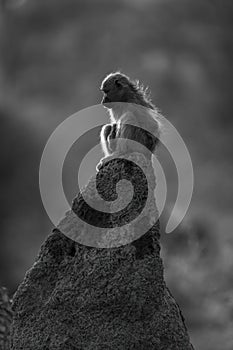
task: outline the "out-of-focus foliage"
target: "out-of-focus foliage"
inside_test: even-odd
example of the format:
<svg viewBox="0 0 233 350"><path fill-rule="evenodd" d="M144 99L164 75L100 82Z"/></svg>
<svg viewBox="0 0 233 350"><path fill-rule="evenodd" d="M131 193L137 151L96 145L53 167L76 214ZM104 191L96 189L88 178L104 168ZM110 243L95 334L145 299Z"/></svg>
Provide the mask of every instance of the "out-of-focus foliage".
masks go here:
<svg viewBox="0 0 233 350"><path fill-rule="evenodd" d="M232 328L233 324L233 281L232 277L233 259L232 217L233 203L232 191L233 159L232 136L233 132L232 103L233 20L233 2L229 0L162 0L153 1L125 0L65 0L2 0L0 19L0 69L1 171L0 175L1 205L1 285L5 285L13 292L34 260L36 253L51 227L40 200L38 185L38 172L40 157L47 138L57 125L69 115L84 107L98 103L101 97L99 86L102 78L112 70L121 69L134 78L138 78L151 88L153 100L163 113L177 128L187 144L193 161L195 177L195 188L192 203L183 225L174 233L163 237L163 252L166 278L172 292L180 304L187 321L194 345L201 350L229 350L233 348ZM166 172L169 167L165 160L164 166L169 186L168 206L174 201L178 181L174 169ZM67 187L68 192L75 194L75 188Z"/></svg>

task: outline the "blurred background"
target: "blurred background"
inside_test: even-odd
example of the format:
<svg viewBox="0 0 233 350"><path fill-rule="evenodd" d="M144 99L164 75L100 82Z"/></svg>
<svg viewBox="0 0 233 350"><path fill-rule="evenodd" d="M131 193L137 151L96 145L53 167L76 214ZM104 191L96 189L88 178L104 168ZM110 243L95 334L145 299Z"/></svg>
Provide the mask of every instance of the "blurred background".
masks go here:
<svg viewBox="0 0 233 350"><path fill-rule="evenodd" d="M233 214L233 146L232 64L233 58L233 0L114 0L110 1L104 0L0 0L0 118L1 122L0 173L1 208L0 265L0 285L6 286L12 295L32 264L42 243L53 227L43 207L39 193L38 174L40 159L45 143L52 132L65 118L83 108L99 103L101 98L100 82L107 73L120 69L131 77L138 79L150 87L154 103L180 132L190 152L194 167L195 185L192 203L182 224L170 235L162 234L162 250L167 284L181 307L195 348L201 350L233 350ZM65 166L69 176L65 176L65 187L69 201L75 196L77 175L74 164L78 155L74 152L68 156ZM167 209L174 202L177 191L177 178L174 164L171 171L166 171L172 161L168 159L163 162L169 190ZM162 224L167 218L166 211L162 217ZM98 144L98 132L93 136Z"/></svg>

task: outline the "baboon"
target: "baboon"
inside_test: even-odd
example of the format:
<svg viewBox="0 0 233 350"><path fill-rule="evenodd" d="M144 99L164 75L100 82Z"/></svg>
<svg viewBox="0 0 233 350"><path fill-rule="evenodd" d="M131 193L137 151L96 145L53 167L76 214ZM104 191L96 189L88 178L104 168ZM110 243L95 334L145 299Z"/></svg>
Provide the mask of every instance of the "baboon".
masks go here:
<svg viewBox="0 0 233 350"><path fill-rule="evenodd" d="M105 156L97 166L97 170L107 161L118 156L131 152L139 152L145 154L148 158L154 153L157 145L160 132L159 114L149 98L146 89L137 81L133 81L127 76L119 72L108 74L101 84L101 89L104 94L102 103L109 111L111 123L103 126L100 136L102 148ZM138 142L131 142L127 140L133 140Z"/></svg>

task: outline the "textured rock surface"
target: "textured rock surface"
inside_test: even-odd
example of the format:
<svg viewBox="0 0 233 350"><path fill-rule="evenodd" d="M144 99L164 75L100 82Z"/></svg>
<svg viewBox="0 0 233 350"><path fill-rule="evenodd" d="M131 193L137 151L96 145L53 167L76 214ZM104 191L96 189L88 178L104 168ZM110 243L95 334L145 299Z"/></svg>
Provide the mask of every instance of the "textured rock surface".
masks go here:
<svg viewBox="0 0 233 350"><path fill-rule="evenodd" d="M13 300L14 319L12 330L12 350L44 349L65 350L86 349L90 350L125 349L187 350L192 349L182 315L176 303L168 291L164 282L162 261L160 257L159 234L159 226L158 221L141 237L128 244L112 248L97 248L107 243L111 245L114 240L113 232L117 232L117 225L111 224L116 221L116 216L110 214L109 219L111 230L102 231L98 238L87 240L96 246L85 246L67 237L56 228L42 246L39 254L33 267L28 271ZM130 223L125 230L121 232L117 242L122 242L122 237L127 233L150 227L151 214L155 218L156 206L149 194L148 204L142 212L142 216L131 223L130 214L123 215L123 211L119 211L120 221L124 220ZM102 177L106 185L99 188L99 192L105 192L105 198L112 190L112 186L108 186L109 181L114 181L115 174L124 172L121 162L116 160L114 166L106 165L103 170ZM72 231L71 236L78 240L88 230L83 223L77 226L72 213L68 213L58 228ZM79 195L73 202L73 208L76 214L88 215L88 208L84 205L82 196ZM96 201L92 179L85 189L88 198ZM147 166L147 179L153 179L151 165L140 158L141 166ZM134 213L139 194L129 212ZM133 155L131 159L137 160L138 155ZM131 174L134 178L137 174L131 170ZM122 200L116 206L122 207ZM99 208L103 207L99 201Z"/></svg>
<svg viewBox="0 0 233 350"><path fill-rule="evenodd" d="M0 349L3 350L8 350L10 346L10 330L12 321L12 317L11 302L8 296L7 291L4 287L0 287Z"/></svg>
<svg viewBox="0 0 233 350"><path fill-rule="evenodd" d="M123 160L119 158L107 165L98 173L97 178L95 176L91 178L85 190L79 193L73 204L72 211L67 212L65 218L58 224L58 229L69 237L77 241L82 244L99 248L114 247L120 246L138 238L148 231L151 226L156 223L158 216L154 195L155 183L155 178L151 163L143 156L138 153L133 153Z"/></svg>

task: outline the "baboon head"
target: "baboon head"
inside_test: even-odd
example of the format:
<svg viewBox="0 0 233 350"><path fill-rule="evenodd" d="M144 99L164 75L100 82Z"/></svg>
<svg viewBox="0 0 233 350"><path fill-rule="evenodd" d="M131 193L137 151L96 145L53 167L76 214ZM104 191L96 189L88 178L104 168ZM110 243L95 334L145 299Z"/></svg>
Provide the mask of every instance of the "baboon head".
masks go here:
<svg viewBox="0 0 233 350"><path fill-rule="evenodd" d="M136 103L150 108L154 107L147 96L147 91L140 85L138 81L133 81L126 75L119 72L115 72L117 73L112 73L107 76L103 81L100 88L104 95L102 100L102 104L108 108L112 108L110 103L119 102Z"/></svg>
<svg viewBox="0 0 233 350"><path fill-rule="evenodd" d="M129 102L130 85L130 81L128 77L127 76L120 73L113 73L109 75L103 80L103 81L101 85L101 90L103 91L104 95L102 101L103 105L113 102Z"/></svg>

